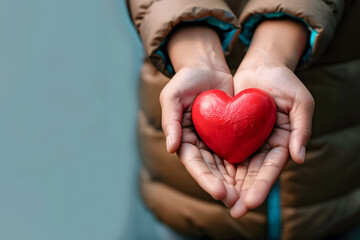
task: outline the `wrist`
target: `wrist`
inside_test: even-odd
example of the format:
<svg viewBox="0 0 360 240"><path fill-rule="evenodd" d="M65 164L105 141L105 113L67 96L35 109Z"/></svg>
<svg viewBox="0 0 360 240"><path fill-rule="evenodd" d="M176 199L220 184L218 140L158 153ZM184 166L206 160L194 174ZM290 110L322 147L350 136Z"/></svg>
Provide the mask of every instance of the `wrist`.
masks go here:
<svg viewBox="0 0 360 240"><path fill-rule="evenodd" d="M241 69L248 68L256 68L260 65L286 67L294 71L307 43L308 33L306 29L302 24L295 21L287 20L267 20L258 25L254 33L251 44L246 55L239 68Z"/></svg>
<svg viewBox="0 0 360 240"><path fill-rule="evenodd" d="M172 34L168 42L167 49L171 62L176 72L177 72L184 68L207 68L215 70L215 71L230 72L227 66L219 37L213 29L203 26L196 26L192 27L184 27L177 30Z"/></svg>

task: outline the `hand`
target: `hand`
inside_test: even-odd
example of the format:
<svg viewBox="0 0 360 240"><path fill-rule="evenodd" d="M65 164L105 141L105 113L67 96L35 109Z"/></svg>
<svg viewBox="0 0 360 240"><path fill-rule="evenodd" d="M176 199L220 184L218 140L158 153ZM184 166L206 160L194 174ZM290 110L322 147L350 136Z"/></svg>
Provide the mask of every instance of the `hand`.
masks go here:
<svg viewBox="0 0 360 240"><path fill-rule="evenodd" d="M176 72L174 76L161 92L160 99L162 111L162 125L166 138L167 149L169 153L173 153L177 151L180 159L188 171L198 184L215 199L220 200L227 206L231 206L236 202L239 197L238 193L235 188L235 169L234 165L227 163L209 150L199 138L195 132L192 122L191 111L193 102L198 95L206 90L215 89L222 90L233 96L233 85L232 76L226 64L217 34L213 30L203 27L194 27L177 30L173 35L169 41L168 48L169 55Z"/></svg>
<svg viewBox="0 0 360 240"><path fill-rule="evenodd" d="M215 154L207 148L205 144L198 138L193 126L191 114L192 105L197 95L207 90L214 89L219 89L233 95L232 76L228 73L214 71L206 68L198 68L192 69L187 68L179 70L162 91L160 99L162 110L162 126L167 137L166 141L168 151L171 153L177 151L180 159L188 171L198 184L214 198L218 200L222 200L227 206L232 206L238 198L238 194L234 187L235 183L234 179L235 173L235 169L233 165L221 159Z"/></svg>
<svg viewBox="0 0 360 240"><path fill-rule="evenodd" d="M292 22L277 22L265 22L258 27L255 33L252 45L247 53L234 78L234 92L235 94L247 88L257 88L262 89L268 93L274 98L277 108L277 118L275 126L271 134L259 151L252 156L246 161L237 166L235 177L236 181L236 188L240 196L239 200L235 203L230 212L233 217L241 217L251 209L258 207L264 202L272 187L288 160L290 155L295 162L300 164L304 162L305 156L305 147L311 135L311 126L314 107L314 99L306 88L293 72L302 51L297 41L298 37L303 31L302 27ZM277 31L282 31L288 27L291 35L287 37L274 41L274 45L270 44L272 37L278 38ZM270 41L263 45L262 39L270 40ZM299 32L291 33L292 30L299 30ZM263 34L267 36L267 38L263 38Z"/></svg>
<svg viewBox="0 0 360 240"><path fill-rule="evenodd" d="M234 78L235 84L235 94L247 88L257 88L262 89L267 92L274 98L277 108L277 118L275 126L271 134L259 151L248 160L238 165L236 172L236 188L239 192L240 198L231 210L232 216L237 217L243 216L248 210L260 206L265 200L277 178L289 159L289 151L292 158L295 162L300 164L304 162L305 154L305 146L311 135L311 124L314 107L314 101L310 93L302 83L288 67L263 66L258 69L251 69L238 71Z"/></svg>

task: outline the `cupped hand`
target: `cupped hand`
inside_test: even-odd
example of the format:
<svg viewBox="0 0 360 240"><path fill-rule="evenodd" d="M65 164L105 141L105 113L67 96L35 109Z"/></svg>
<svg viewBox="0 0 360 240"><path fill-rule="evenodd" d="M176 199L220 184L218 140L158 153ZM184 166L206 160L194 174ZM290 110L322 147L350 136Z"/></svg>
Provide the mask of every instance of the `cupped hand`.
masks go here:
<svg viewBox="0 0 360 240"><path fill-rule="evenodd" d="M220 89L233 96L233 85L232 76L229 72L216 70L206 67L198 67L194 68L183 68L179 70L162 91L160 96L160 100L162 111L162 125L166 138L167 149L169 153L177 152L180 159L190 174L200 186L214 198L222 201L226 206L231 206L238 200L239 196L235 188L235 168L233 164L228 163L209 150L203 142L199 138L194 129L191 115L192 105L196 97L201 93L207 90L214 89Z"/></svg>
<svg viewBox="0 0 360 240"><path fill-rule="evenodd" d="M234 78L234 92L235 94L247 88L258 88L263 90L270 94L274 99L277 107L277 118L275 126L271 134L259 151L243 163L237 165L235 177L236 183L236 188L240 196L238 200L231 209L230 213L234 217L241 217L251 209L258 207L264 202L276 180L285 166L289 158L289 153L295 162L300 164L304 162L305 154L305 147L311 135L311 125L314 108L314 101L311 95L307 89L291 70L285 66L258 65L256 68L251 68L239 69Z"/></svg>

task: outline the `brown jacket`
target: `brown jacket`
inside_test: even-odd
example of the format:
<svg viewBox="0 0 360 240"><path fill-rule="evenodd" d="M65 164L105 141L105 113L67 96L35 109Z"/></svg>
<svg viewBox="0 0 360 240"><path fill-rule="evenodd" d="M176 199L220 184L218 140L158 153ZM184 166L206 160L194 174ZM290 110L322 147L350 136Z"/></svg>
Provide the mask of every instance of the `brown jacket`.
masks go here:
<svg viewBox="0 0 360 240"><path fill-rule="evenodd" d="M282 239L319 239L331 234L340 233L360 223L360 30L360 1L330 0L242 0L128 0L128 7L135 26L144 45L146 58L142 71L139 92L140 101L139 122L139 145L144 167L141 174L141 191L145 204L155 214L157 218L179 232L191 235L209 237L215 239L265 239L267 232L267 207L266 203L239 219L233 219L229 214L228 208L214 200L197 185L187 172L175 155L170 155L166 152L164 135L161 129L161 112L158 95L173 73L166 55L166 39L174 28L185 22L203 21L209 17L219 20L234 30L230 47L226 50L227 62L234 73L245 52L245 46L239 39L239 34L244 32L246 24L255 16L270 16L274 13L279 13L283 17L291 17L308 25L310 31L315 31L307 60L299 66L296 73L313 95L316 105L313 122L313 134L307 148L306 162L302 165L297 165L290 161L280 176L282 227ZM215 28L220 27L204 22ZM223 29L217 29L222 35Z"/></svg>

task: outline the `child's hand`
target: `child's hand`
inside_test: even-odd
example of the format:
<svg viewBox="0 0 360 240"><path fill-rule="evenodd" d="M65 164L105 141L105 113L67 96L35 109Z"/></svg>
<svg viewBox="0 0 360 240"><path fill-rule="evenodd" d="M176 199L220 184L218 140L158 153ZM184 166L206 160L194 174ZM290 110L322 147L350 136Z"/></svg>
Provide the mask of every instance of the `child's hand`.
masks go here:
<svg viewBox="0 0 360 240"><path fill-rule="evenodd" d="M311 135L311 126L314 107L314 101L310 93L293 72L305 43L298 40L303 36L304 31L303 27L292 22L286 21L273 21L261 24L257 29L250 47L234 78L234 90L235 94L247 88L260 88L269 93L274 99L277 106L277 120L273 131L261 149L248 160L237 166L236 175L236 188L239 193L240 197L236 204L231 208L231 216L240 217L247 213L249 209L255 208L261 205L265 200L277 178L289 159L289 152L295 163L303 163L305 158L305 147ZM282 36L283 31L290 34ZM273 42L272 36L278 40Z"/></svg>
<svg viewBox="0 0 360 240"><path fill-rule="evenodd" d="M225 61L218 36L213 30L203 27L195 27L177 30L169 41L168 48L169 55L176 72L174 76L161 92L160 99L162 111L162 127L166 136L167 151L171 153L177 152L181 160L188 171L203 189L216 199L223 201L227 206L231 206L236 202L239 197L238 193L235 188L235 169L233 165L229 164L211 152L201 141L195 132L192 121L191 113L192 105L196 97L201 93L210 89L220 89L233 96L233 80Z"/></svg>

